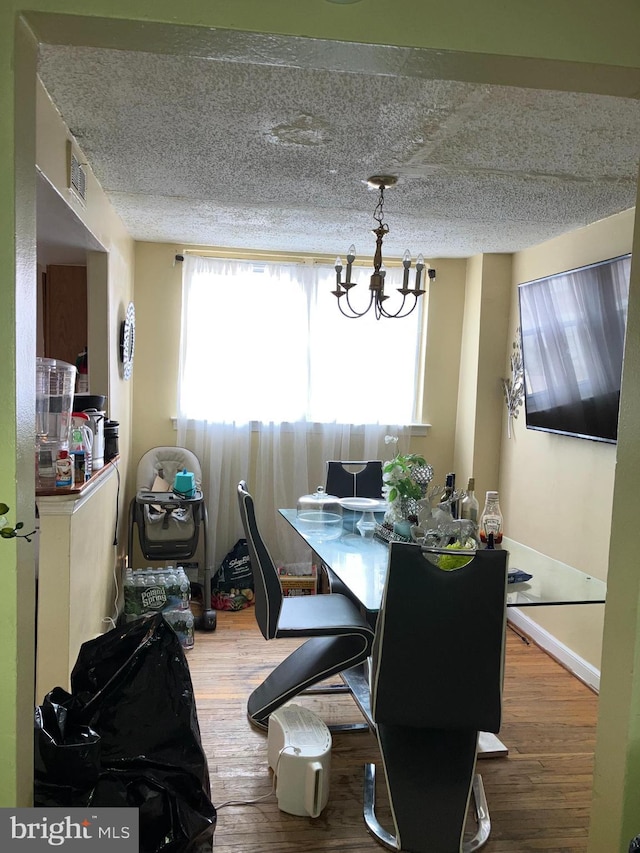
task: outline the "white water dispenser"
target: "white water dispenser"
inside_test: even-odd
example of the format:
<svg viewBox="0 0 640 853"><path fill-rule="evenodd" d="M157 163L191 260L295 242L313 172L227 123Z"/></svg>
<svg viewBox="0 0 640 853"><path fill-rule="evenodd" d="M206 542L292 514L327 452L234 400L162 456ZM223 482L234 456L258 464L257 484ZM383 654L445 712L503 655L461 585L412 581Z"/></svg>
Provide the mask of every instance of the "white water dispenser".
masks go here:
<svg viewBox="0 0 640 853"><path fill-rule="evenodd" d="M36 408L35 441L37 486L41 488L55 487L55 462L61 450L68 450L70 435L74 390L77 370L75 366L57 359L38 357L36 361Z"/></svg>

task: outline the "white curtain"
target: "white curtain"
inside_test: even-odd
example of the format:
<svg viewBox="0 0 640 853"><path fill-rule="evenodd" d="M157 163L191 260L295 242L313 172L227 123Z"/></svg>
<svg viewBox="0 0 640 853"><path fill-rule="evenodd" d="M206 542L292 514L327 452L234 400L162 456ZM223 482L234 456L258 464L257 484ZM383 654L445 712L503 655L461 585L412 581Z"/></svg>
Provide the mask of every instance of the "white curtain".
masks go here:
<svg viewBox="0 0 640 853"><path fill-rule="evenodd" d="M408 448L408 426L413 421L420 322L419 311L404 320L346 319L341 316L331 291L335 286L334 270L303 264L271 264L220 260L187 255L184 263L181 350L178 396L178 444L194 451L201 461L209 519L210 563L215 570L226 553L243 534L237 506L237 483L244 478L255 501L258 521L275 561L282 565L310 560L310 552L277 512L280 507L295 507L298 497L324 484L327 459L387 459L390 453L384 442L385 434L397 435ZM393 286L392 271L386 275Z"/></svg>

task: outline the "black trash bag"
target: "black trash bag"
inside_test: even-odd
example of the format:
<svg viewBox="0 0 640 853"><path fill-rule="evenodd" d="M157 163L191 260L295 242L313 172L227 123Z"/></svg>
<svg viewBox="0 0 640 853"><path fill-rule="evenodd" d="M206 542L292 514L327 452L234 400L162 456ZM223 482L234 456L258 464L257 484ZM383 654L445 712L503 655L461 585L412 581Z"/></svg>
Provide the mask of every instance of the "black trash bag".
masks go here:
<svg viewBox="0 0 640 853"><path fill-rule="evenodd" d="M36 708L35 720L34 767L34 797L36 806L87 806L99 777L100 767L100 736L88 726L77 724L68 710L73 703L73 697L58 686L46 696L42 705Z"/></svg>
<svg viewBox="0 0 640 853"><path fill-rule="evenodd" d="M211 606L217 610L239 610L245 608L254 603L254 583L247 540L243 538L237 541L233 547L226 555L217 571L211 580Z"/></svg>
<svg viewBox="0 0 640 853"><path fill-rule="evenodd" d="M91 792L89 804L98 807L130 806L139 808L140 852L146 853L204 853L212 850L216 811L210 800L210 786L207 762L202 746L191 679L185 653L175 632L159 613L146 615L82 645L71 676L71 695L67 707L67 724L90 727L100 737L100 765L98 778Z"/></svg>
<svg viewBox="0 0 640 853"><path fill-rule="evenodd" d="M629 849L629 853L640 853L640 834L631 841Z"/></svg>

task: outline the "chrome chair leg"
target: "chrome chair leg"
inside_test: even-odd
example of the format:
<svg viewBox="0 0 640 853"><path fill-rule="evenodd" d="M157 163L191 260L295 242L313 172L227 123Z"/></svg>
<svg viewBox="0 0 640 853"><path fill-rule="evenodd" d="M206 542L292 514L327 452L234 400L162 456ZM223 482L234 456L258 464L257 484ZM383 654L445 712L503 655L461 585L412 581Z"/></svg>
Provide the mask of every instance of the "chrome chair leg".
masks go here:
<svg viewBox="0 0 640 853"><path fill-rule="evenodd" d="M476 820L478 827L476 832L470 840L463 842L463 853L473 853L473 851L479 850L488 840L491 829L491 825L485 792L481 776L475 773L473 781L473 800Z"/></svg>
<svg viewBox="0 0 640 853"><path fill-rule="evenodd" d="M328 685L323 687L321 686L308 688L302 691L300 695L316 695L329 694L350 693L349 688L343 684L338 684L334 685Z"/></svg>
<svg viewBox="0 0 640 853"><path fill-rule="evenodd" d="M365 766L364 789L364 820L370 834L385 847L393 851L403 850L398 845L396 836L388 832L380 823L375 814L375 765L368 762ZM472 787L474 811L477 824L477 831L471 838L463 841L462 849L463 853L473 853L485 845L489 838L491 826L486 797L482 780L480 774L475 774Z"/></svg>
<svg viewBox="0 0 640 853"><path fill-rule="evenodd" d="M365 766L364 795L364 818L368 831L383 845L391 850L398 851L396 837L383 828L377 819L375 812L375 765L368 762Z"/></svg>

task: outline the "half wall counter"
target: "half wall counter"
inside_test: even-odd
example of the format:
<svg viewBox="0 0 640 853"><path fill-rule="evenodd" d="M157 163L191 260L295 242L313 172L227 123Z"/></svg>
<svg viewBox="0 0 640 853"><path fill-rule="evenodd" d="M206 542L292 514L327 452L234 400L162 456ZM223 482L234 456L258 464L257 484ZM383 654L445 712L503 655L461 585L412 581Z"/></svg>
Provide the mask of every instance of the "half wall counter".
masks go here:
<svg viewBox="0 0 640 853"><path fill-rule="evenodd" d="M45 695L56 686L70 690L70 675L82 644L109 629L109 619L115 615L117 553L116 534L119 515L120 491L119 457L115 457L81 486L55 490L36 490L36 501L40 526L37 580L36 689L36 702L41 703Z"/></svg>

